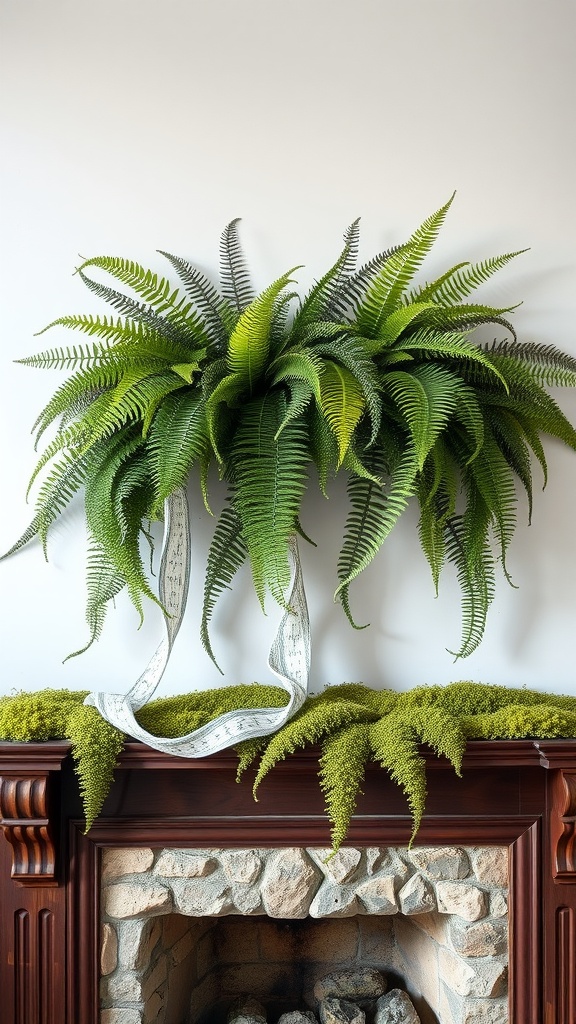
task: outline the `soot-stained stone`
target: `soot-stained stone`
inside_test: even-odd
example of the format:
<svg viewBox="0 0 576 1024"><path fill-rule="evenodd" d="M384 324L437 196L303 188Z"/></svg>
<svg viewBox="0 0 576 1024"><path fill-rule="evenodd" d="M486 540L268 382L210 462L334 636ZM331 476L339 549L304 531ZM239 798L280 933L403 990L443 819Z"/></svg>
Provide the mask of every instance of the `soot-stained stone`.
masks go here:
<svg viewBox="0 0 576 1024"><path fill-rule="evenodd" d="M380 972L372 968L350 968L339 971L335 971L325 976L317 982L314 988L314 995L319 1002L332 997L357 1000L374 999L386 992L387 985L385 980Z"/></svg>
<svg viewBox="0 0 576 1024"><path fill-rule="evenodd" d="M378 999L375 1018L375 1024L421 1024L420 1019L407 993L398 989L391 989L387 994Z"/></svg>
<svg viewBox="0 0 576 1024"><path fill-rule="evenodd" d="M366 1019L364 1011L355 1004L344 999L332 998L326 998L320 1003L319 1010L321 1024L365 1024Z"/></svg>

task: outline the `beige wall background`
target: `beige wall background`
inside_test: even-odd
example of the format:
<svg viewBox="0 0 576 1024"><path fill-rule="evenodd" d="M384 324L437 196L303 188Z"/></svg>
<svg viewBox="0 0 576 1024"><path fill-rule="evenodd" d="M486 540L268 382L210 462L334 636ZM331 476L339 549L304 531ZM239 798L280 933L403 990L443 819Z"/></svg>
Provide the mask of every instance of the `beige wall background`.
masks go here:
<svg viewBox="0 0 576 1024"><path fill-rule="evenodd" d="M485 296L497 304L525 300L514 318L522 338L561 346L576 355L575 155L576 9L568 0L355 0L162 0L4 0L0 8L2 339L0 350L0 547L6 549L32 515L23 495L35 459L29 432L37 413L57 385L57 375L16 366L13 361L44 346L33 334L62 313L105 310L72 274L81 256L122 254L164 271L158 247L181 254L216 276L219 234L231 217L242 216L242 236L257 286L264 286L293 264L306 264L299 276L302 290L334 260L346 224L362 215L362 257L401 240L457 188L457 198L429 265L430 275L458 259L478 259L530 245L530 250L486 288ZM399 689L463 678L576 693L575 659L576 607L574 523L576 456L549 443L550 483L542 495L537 489L534 524L528 529L523 498L510 563L518 591L501 579L483 645L473 657L456 665L445 649L459 642L459 591L448 569L437 601L415 533L416 516L408 514L351 595L359 619L372 622L371 629L355 634L331 599L346 502L342 487L334 488L328 503L311 496L303 517L320 550L304 552L313 634L313 689L352 679ZM0 565L1 692L45 686L125 690L144 667L158 640L160 623L153 607L140 631L132 607L120 600L100 643L80 659L61 665L62 658L83 641L84 532L80 508L75 508L54 530L47 565L37 544ZM214 617L214 642L226 674L222 681L197 642L203 565L211 524L195 504L192 592L186 620L161 693L243 681L268 681L267 648L278 618L272 603L262 618L245 573ZM576 395L562 394L563 408L576 420ZM224 498L214 484L214 505Z"/></svg>

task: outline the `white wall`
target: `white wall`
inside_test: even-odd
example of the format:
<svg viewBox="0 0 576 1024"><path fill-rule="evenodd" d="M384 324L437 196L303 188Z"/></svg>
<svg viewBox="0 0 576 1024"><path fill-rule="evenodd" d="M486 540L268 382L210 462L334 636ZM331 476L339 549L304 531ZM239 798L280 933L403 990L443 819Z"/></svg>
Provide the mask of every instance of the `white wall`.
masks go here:
<svg viewBox="0 0 576 1024"><path fill-rule="evenodd" d="M215 274L220 229L238 214L256 285L263 286L287 268L302 261L301 288L325 270L339 249L343 228L361 214L364 257L400 240L457 188L458 196L429 268L431 274L459 258L475 259L530 245L530 251L492 283L486 295L497 304L525 299L515 316L521 337L559 345L576 355L575 146L574 125L576 8L563 0L354 0L161 0L5 0L1 7L2 131L2 320L0 430L0 547L7 548L32 514L22 498L34 460L29 430L58 377L12 363L44 345L33 333L62 313L103 309L72 273L80 255L120 254L161 269L157 247L177 252ZM459 643L459 593L448 571L436 601L411 518L403 522L351 596L360 620L371 618L371 629L354 634L331 599L345 505L343 488L335 488L328 505L311 498L304 519L322 550L304 554L314 637L313 687L355 679L396 688L465 678L576 693L573 650L576 619L574 524L576 457L550 442L550 483L543 495L537 487L534 525L526 528L524 504L510 562L519 591L501 582L484 643L473 657L455 666L445 648ZM84 639L83 608L84 533L79 509L55 528L47 566L37 544L0 565L1 689L52 687L125 689L139 673L156 643L160 624L153 608L139 633L132 609L121 600L96 648L63 666L60 659ZM260 617L246 578L221 604L213 633L227 682L269 681L265 650L277 616ZM162 689L164 694L222 682L197 643L199 599L195 596ZM202 563L211 524L196 506L193 581L200 590ZM576 420L576 395L565 394L562 405Z"/></svg>

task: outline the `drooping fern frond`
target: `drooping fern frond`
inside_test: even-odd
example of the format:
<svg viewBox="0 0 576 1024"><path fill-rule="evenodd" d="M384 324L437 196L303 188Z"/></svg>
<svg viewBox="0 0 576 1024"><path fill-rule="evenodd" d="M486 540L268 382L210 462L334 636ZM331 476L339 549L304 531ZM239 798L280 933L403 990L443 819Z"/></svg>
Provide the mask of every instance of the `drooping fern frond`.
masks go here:
<svg viewBox="0 0 576 1024"><path fill-rule="evenodd" d="M153 518L160 517L165 500L188 480L193 466L208 458L211 452L206 414L206 404L203 396L190 389L182 388L166 396L154 416L146 439L150 455L150 465L154 480L155 498L151 513Z"/></svg>
<svg viewBox="0 0 576 1024"><path fill-rule="evenodd" d="M322 745L322 753L319 759L319 781L326 800L326 809L331 825L331 841L333 850L337 851L347 836L365 773L365 767L370 755L369 724L362 722L345 727L326 738Z"/></svg>
<svg viewBox="0 0 576 1024"><path fill-rule="evenodd" d="M306 484L306 470L309 460L306 434L302 422L291 421L278 433L286 413L286 401L282 392L273 392L265 397L252 400L241 411L232 443L230 456L234 487L233 503L242 524L242 532L249 554L254 584L259 600L263 604L267 588L279 604L286 608L285 594L290 582L290 570L288 558L288 541L294 530Z"/></svg>
<svg viewBox="0 0 576 1024"><path fill-rule="evenodd" d="M351 506L345 528L344 540L338 561L338 577L340 582L335 595L340 601L351 624L358 629L350 611L348 595L350 584L372 561L403 512L415 490L417 471L417 457L415 451L408 446L393 468L389 469L388 478L385 488L372 479L352 474L348 483L348 494ZM386 462L374 456L370 462L371 469L377 471L381 469L385 473L388 468Z"/></svg>
<svg viewBox="0 0 576 1024"><path fill-rule="evenodd" d="M366 401L363 390L357 378L345 367L330 359L324 359L323 372L320 380L321 410L336 439L338 447L338 464L341 464L349 448L356 428L366 409Z"/></svg>
<svg viewBox="0 0 576 1024"><path fill-rule="evenodd" d="M255 796L264 778L276 764L298 749L317 742L337 730L355 723L368 723L377 719L377 714L368 707L355 701L331 699L326 693L307 699L304 706L283 728L269 740L260 762L253 789Z"/></svg>
<svg viewBox="0 0 576 1024"><path fill-rule="evenodd" d="M224 589L230 589L233 578L247 557L247 549L243 536L242 523L238 514L234 507L228 504L223 508L213 535L208 555L204 586L204 593L200 634L202 644L207 653L216 666L221 671L213 652L209 631L209 626L218 598Z"/></svg>

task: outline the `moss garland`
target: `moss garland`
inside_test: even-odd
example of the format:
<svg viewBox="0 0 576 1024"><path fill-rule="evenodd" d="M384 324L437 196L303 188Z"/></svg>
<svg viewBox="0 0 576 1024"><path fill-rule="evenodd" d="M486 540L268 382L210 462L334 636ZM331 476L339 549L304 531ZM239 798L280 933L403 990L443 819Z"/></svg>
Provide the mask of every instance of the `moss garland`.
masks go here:
<svg viewBox="0 0 576 1024"><path fill-rule="evenodd" d="M413 820L413 838L425 810L426 790L425 762L419 748L422 743L449 759L459 775L467 739L576 738L576 697L461 681L445 687L419 687L406 693L371 689L361 684L344 684L308 698L299 713L272 737L246 741L235 748L239 758L238 776L259 759L254 788L255 793L270 769L294 751L321 742L319 779L332 829L333 850L337 850L345 839L361 787L367 761L376 759L404 791ZM84 806L87 830L98 815L112 782L114 768L125 737L90 707L84 707L85 691L47 690L0 697L0 739L11 741L42 741L58 739L70 740ZM239 708L280 707L286 705L286 692L280 688L254 684L186 694L152 701L136 715L139 721L152 734L174 737L190 731L228 711Z"/></svg>

